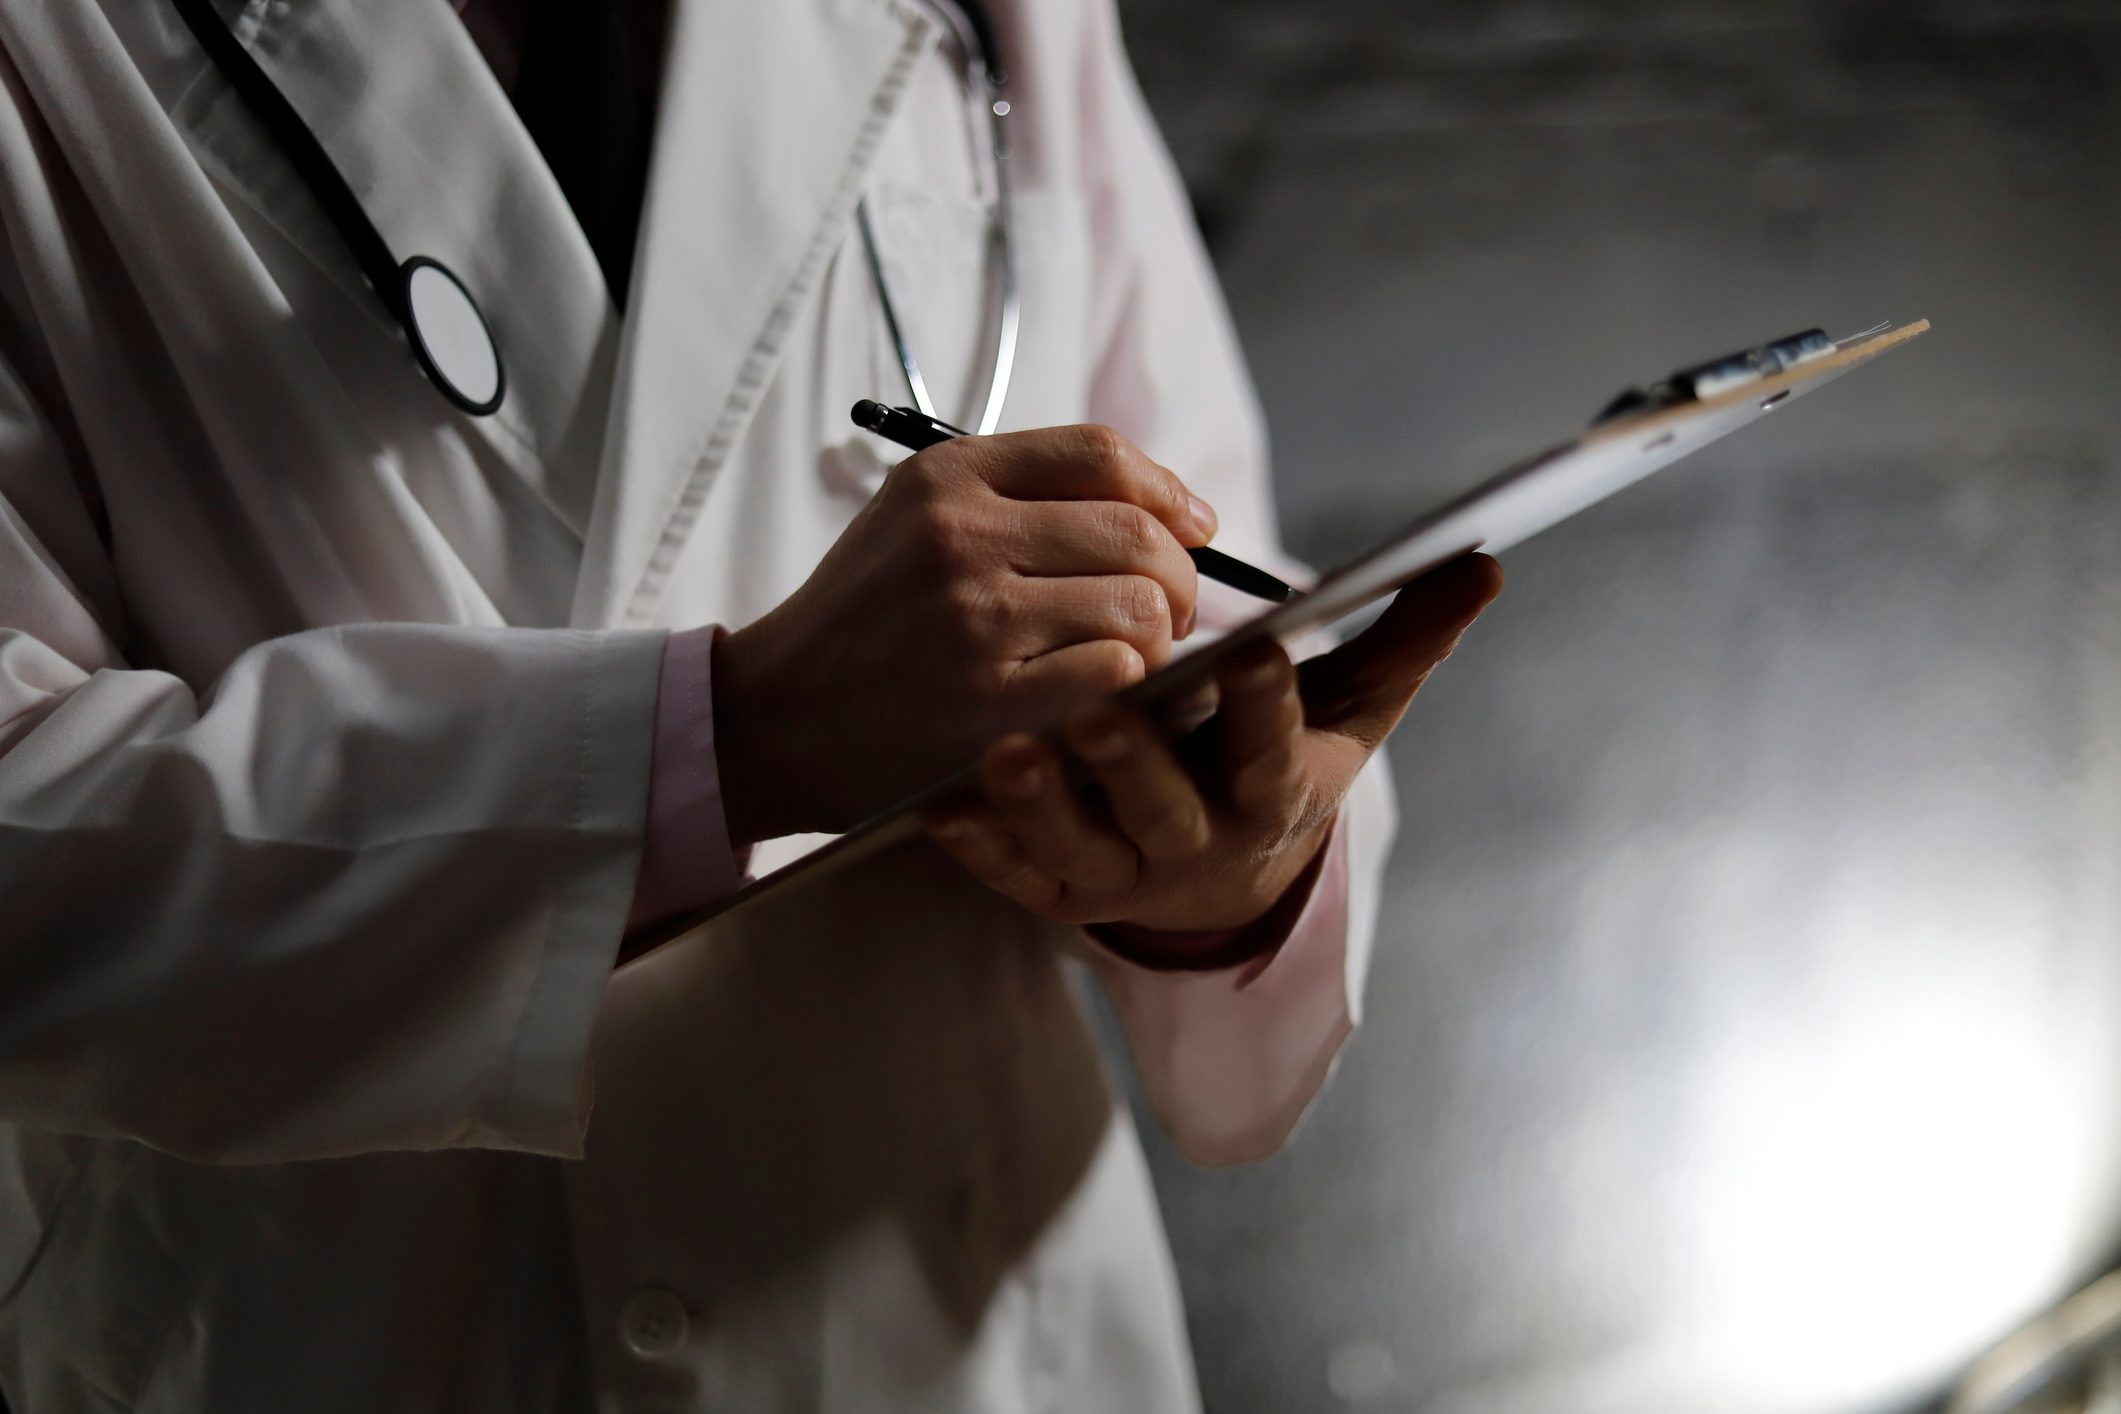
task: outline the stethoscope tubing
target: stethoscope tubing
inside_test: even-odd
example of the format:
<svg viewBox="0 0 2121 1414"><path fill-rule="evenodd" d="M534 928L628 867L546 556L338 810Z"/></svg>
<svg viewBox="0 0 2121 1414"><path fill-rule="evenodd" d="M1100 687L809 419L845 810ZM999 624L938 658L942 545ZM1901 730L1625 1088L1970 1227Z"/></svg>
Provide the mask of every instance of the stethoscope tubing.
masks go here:
<svg viewBox="0 0 2121 1414"><path fill-rule="evenodd" d="M209 60L273 140L322 209L430 380L457 408L479 417L497 410L506 395L505 365L483 311L465 283L445 263L425 255L399 260L320 141L209 0L171 0ZM991 367L975 427L981 436L997 429L1012 380L1021 327L1021 291L1016 249L1004 80L990 23L979 0L938 1L935 7L955 31L967 64L967 82L985 98L995 211L990 238L997 295ZM894 301L865 198L857 203L856 219L887 328L914 404L930 418L939 416ZM423 325L422 310L435 296L415 297L415 279L433 274L445 277L444 308L455 309L457 331L475 331L470 369L444 367L466 348L462 337L435 339ZM430 277L419 288L432 292L437 288Z"/></svg>
<svg viewBox="0 0 2121 1414"><path fill-rule="evenodd" d="M368 283L401 320L403 313L399 263L348 183L307 124L215 10L211 0L171 0L212 63L277 144L341 236Z"/></svg>
<svg viewBox="0 0 2121 1414"><path fill-rule="evenodd" d="M1002 98L998 79L988 94L995 186L995 221L993 234L1000 290L996 346L987 395L977 425L981 435L990 435L997 428L1012 380L1020 331L1021 309L1020 274L1017 264L1008 138L1004 123L1011 106Z"/></svg>
<svg viewBox="0 0 2121 1414"><path fill-rule="evenodd" d="M280 149L342 239L362 275L401 332L421 369L450 402L470 415L484 416L497 410L506 397L506 369L483 311L459 276L443 262L421 254L400 261L368 215L354 191L308 125L216 11L211 0L171 0L179 14L216 69ZM471 395L444 365L444 358L421 323L413 293L414 280L428 270L444 276L476 322L491 360L490 370L481 362L478 372L491 378L491 393Z"/></svg>
<svg viewBox="0 0 2121 1414"><path fill-rule="evenodd" d="M975 425L977 435L990 435L997 429L1013 377L1021 324L1020 272L1017 265L1007 120L1012 107L1003 94L1005 79L992 29L980 0L935 0L933 7L953 29L967 62L966 84L984 96L994 192L994 218L989 240L992 248L997 302L989 378ZM927 418L941 419L893 299L866 197L856 204L856 222L886 327L914 406Z"/></svg>

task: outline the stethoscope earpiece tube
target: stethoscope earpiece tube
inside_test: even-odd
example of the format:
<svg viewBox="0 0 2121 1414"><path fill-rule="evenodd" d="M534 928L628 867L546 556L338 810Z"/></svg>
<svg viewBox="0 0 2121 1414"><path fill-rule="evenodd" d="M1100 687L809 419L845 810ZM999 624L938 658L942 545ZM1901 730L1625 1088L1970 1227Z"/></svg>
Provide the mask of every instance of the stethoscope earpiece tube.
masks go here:
<svg viewBox="0 0 2121 1414"><path fill-rule="evenodd" d="M986 436L997 430L1012 380L1021 324L1020 276L1017 268L1007 120L1012 106L1003 95L1004 72L992 27L980 0L958 0L958 4L939 3L934 6L953 27L967 60L966 82L983 98L992 170L994 221L990 240L993 251L995 305L992 360L986 390L979 404L973 431ZM856 206L856 220L884 321L915 409L932 420L939 416L893 299L866 196Z"/></svg>
<svg viewBox="0 0 2121 1414"><path fill-rule="evenodd" d="M445 264L424 255L399 261L320 142L208 0L171 0L207 57L283 153L341 237L365 279L404 334L425 374L454 405L472 416L496 411L505 395L505 376L491 331L468 288Z"/></svg>
<svg viewBox="0 0 2121 1414"><path fill-rule="evenodd" d="M400 329L422 371L453 405L472 416L494 413L505 397L507 379L491 329L471 291L450 268L429 256L397 260L351 187L299 113L240 41L210 0L170 0L209 59L282 152L340 235L364 277ZM982 435L995 431L1010 388L1019 337L1021 300L1016 255L1007 119L1012 107L1003 95L1004 71L992 26L979 0L963 0L939 7L956 27L969 61L968 79L985 100L993 181L996 312L993 363L974 429ZM864 199L857 207L857 220L884 315L913 400L921 412L934 418L935 409L898 315Z"/></svg>

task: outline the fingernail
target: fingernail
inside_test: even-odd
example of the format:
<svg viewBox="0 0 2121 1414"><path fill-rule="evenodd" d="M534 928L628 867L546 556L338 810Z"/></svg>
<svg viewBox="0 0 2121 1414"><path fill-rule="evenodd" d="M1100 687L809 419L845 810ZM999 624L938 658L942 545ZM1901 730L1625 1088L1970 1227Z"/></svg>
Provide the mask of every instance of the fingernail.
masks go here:
<svg viewBox="0 0 2121 1414"><path fill-rule="evenodd" d="M1003 787L1015 798L1029 800L1041 794L1045 787L1045 772L1039 766L1031 766L1022 769L1005 778Z"/></svg>
<svg viewBox="0 0 2121 1414"><path fill-rule="evenodd" d="M1263 688L1269 685L1279 676L1280 663L1267 659L1248 665L1242 670L1242 680L1245 685L1255 688Z"/></svg>
<svg viewBox="0 0 2121 1414"><path fill-rule="evenodd" d="M1206 501L1189 492L1188 497L1192 516L1196 525L1205 539L1212 539L1219 527L1219 521L1214 510Z"/></svg>
<svg viewBox="0 0 2121 1414"><path fill-rule="evenodd" d="M972 826L958 819L939 823L931 827L934 833L949 843L962 844L969 842L973 834Z"/></svg>

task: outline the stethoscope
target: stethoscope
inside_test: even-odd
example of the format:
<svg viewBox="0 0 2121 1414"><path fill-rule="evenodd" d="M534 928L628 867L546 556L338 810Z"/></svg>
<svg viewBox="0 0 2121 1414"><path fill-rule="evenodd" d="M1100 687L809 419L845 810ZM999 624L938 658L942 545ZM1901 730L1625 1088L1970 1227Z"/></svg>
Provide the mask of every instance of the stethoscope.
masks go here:
<svg viewBox="0 0 2121 1414"><path fill-rule="evenodd" d="M994 210L990 263L997 289L994 353L986 392L974 431L983 437L996 430L1012 377L1020 323L1020 291L1015 249L1008 138L1005 123L1012 107L1003 94L1005 77L998 61L999 52L980 0L958 0L933 6L952 27L966 61L967 90L983 95L987 114ZM928 418L941 421L896 312L865 197L857 203L856 217L881 310L914 405Z"/></svg>
<svg viewBox="0 0 2121 1414"><path fill-rule="evenodd" d="M484 417L499 408L506 394L506 371L490 326L472 292L447 264L424 253L398 259L322 145L209 0L171 0L211 62L266 131L338 232L368 283L405 337L417 363L446 399L467 414ZM982 436L996 430L1012 377L1021 316L1005 121L1010 111L992 32L978 0L930 0L952 29L966 60L967 88L983 97L987 118L994 206L989 263L995 288L992 365L976 428ZM889 335L914 404L928 417L939 417L893 301L865 197L856 204L856 220Z"/></svg>

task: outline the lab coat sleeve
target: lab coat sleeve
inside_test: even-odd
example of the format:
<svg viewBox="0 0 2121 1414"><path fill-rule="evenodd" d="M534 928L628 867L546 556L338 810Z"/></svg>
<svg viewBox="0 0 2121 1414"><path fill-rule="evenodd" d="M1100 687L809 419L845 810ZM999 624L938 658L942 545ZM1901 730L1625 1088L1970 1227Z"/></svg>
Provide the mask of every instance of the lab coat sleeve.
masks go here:
<svg viewBox="0 0 2121 1414"><path fill-rule="evenodd" d="M577 1154L584 1124L588 1036L624 926L639 857L662 635L378 624L301 632L252 647L200 693L170 674L128 667L115 645L125 637L82 485L19 371L0 361L0 1120L69 1133L130 1138L193 1160L251 1162L460 1145Z"/></svg>
<svg viewBox="0 0 2121 1414"><path fill-rule="evenodd" d="M1111 0L1085 0L1081 87L1093 278L1091 415L1125 433L1209 500L1220 514L1218 546L1298 580L1310 577L1280 547L1267 463L1264 421L1180 182L1124 55ZM1116 1004L1150 1106L1184 1152L1201 1163L1227 1163L1262 1157L1279 1146L1325 1080L1341 1043L1359 1021L1361 990L1377 925L1379 887L1395 824L1384 761L1378 756L1363 770L1342 809L1332 865L1290 939L1263 963L1207 975L1153 973L1108 959L1097 968ZM1203 582L1202 624L1250 616L1233 592Z"/></svg>

